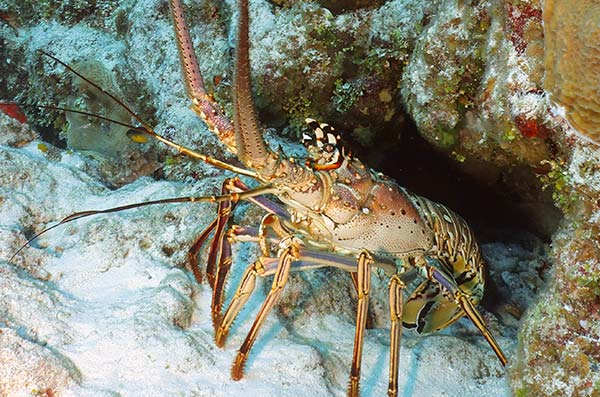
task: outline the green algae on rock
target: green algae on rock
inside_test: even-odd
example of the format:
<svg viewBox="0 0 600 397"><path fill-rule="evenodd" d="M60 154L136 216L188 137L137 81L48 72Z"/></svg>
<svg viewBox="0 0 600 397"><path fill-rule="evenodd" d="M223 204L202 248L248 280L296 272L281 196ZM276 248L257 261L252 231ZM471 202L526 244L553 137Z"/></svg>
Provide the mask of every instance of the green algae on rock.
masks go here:
<svg viewBox="0 0 600 397"><path fill-rule="evenodd" d="M513 21L521 11L510 2L491 0L479 2L446 3L440 7L420 37L404 73L402 91L408 110L425 138L435 146L449 153L455 151L468 160L472 158L481 159L490 166L536 165L549 155L544 128L546 101L540 90L539 72L541 60L527 57L526 49L533 52L538 45L539 38L532 33L527 38L527 46L520 44L516 48L514 26L521 26L523 22ZM541 18L527 20L528 26L541 26ZM529 27L529 31L539 31Z"/></svg>
<svg viewBox="0 0 600 397"><path fill-rule="evenodd" d="M600 397L600 350L597 345L600 338L600 219L600 152L597 146L581 138L564 122L556 127L565 134L560 142L562 152L569 155L555 172L560 173L560 188L555 196L558 205L563 209L565 216L560 227L553 237L553 250L554 262L553 275L547 289L532 307L523 322L519 335L518 353L510 372L514 394L520 397L549 396Z"/></svg>

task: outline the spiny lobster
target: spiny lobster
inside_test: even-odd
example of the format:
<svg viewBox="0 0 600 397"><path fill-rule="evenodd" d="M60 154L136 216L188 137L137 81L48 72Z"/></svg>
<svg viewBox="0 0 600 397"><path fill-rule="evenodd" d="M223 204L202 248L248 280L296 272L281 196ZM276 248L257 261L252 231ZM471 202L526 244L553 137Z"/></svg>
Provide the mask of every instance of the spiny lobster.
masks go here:
<svg viewBox="0 0 600 397"><path fill-rule="evenodd" d="M358 294L354 348L348 391L349 396L358 396L363 341L367 315L372 267L380 268L389 275L390 335L389 396L397 396L401 325L422 334L438 331L466 315L481 332L504 366L507 360L476 307L483 295L484 283L484 262L474 236L464 220L444 206L413 194L386 177L368 168L341 147L340 138L330 125L306 119L313 133L303 135L309 158L304 162L284 157L271 149L263 138L252 100L250 72L248 0L238 0L239 14L234 83L234 121L229 120L205 89L184 16L181 0L170 0L183 72L194 110L230 151L236 154L243 167L231 165L181 146L156 133L123 103L94 83L90 83L123 106L142 125L129 131L132 140L142 140L148 135L184 153L213 165L257 180L261 184L256 188L248 188L238 177L225 180L220 196L175 198L142 203L100 211L86 211L73 214L53 227L90 215L116 211L159 202L218 202L217 218L203 231L192 245L188 255L195 278L201 283L202 275L196 265L198 252L212 235L206 269L207 280L213 291L211 310L217 346L223 346L234 320L253 292L257 277L273 276L273 284L233 364L231 375L236 381L242 378L246 360L266 317L277 302L291 272L326 267L340 268L350 273ZM231 243L242 240L258 242L261 256L247 268L229 305L223 314L224 286L232 261ZM251 201L267 212L258 227L228 226L234 206L241 200ZM420 276L423 280L404 304L403 293L408 279ZM78 75L73 69L52 57ZM276 196L275 202L266 195Z"/></svg>

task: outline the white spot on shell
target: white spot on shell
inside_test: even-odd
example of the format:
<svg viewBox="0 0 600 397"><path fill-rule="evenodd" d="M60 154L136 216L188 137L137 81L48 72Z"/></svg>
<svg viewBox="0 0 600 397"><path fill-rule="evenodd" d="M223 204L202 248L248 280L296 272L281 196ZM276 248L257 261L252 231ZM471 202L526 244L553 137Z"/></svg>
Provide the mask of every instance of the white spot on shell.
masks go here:
<svg viewBox="0 0 600 397"><path fill-rule="evenodd" d="M363 209L362 207L362 212L365 214L369 214L370 212L369 208L364 207Z"/></svg>

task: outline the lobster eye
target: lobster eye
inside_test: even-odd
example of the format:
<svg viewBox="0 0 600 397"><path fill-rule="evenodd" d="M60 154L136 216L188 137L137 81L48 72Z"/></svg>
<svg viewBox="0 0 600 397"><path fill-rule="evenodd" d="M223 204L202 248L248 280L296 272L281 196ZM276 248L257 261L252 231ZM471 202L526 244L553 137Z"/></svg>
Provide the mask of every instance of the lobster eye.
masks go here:
<svg viewBox="0 0 600 397"><path fill-rule="evenodd" d="M302 137L301 141L304 146L308 148L309 147L313 145L313 137L312 137L309 135L304 133L302 136Z"/></svg>

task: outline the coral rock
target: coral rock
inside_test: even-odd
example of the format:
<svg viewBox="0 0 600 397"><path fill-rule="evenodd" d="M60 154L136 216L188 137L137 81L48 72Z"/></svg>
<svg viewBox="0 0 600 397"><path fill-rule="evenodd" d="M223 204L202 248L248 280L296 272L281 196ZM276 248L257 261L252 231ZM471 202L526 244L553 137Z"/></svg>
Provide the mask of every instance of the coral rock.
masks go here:
<svg viewBox="0 0 600 397"><path fill-rule="evenodd" d="M35 394L48 396L79 380L80 374L69 360L59 353L55 352L52 348L48 348L20 336L13 329L0 328L0 363L19 363L17 364L0 366L0 395L7 396L26 395Z"/></svg>
<svg viewBox="0 0 600 397"><path fill-rule="evenodd" d="M545 59L546 75L544 83L544 88L552 94L551 98L565 108L566 118L577 131L595 141L600 143L600 101L598 97L598 91L600 79L600 53L597 46L600 41L600 9L596 0L586 0L574 2L565 0L546 0L544 4L545 47Z"/></svg>

